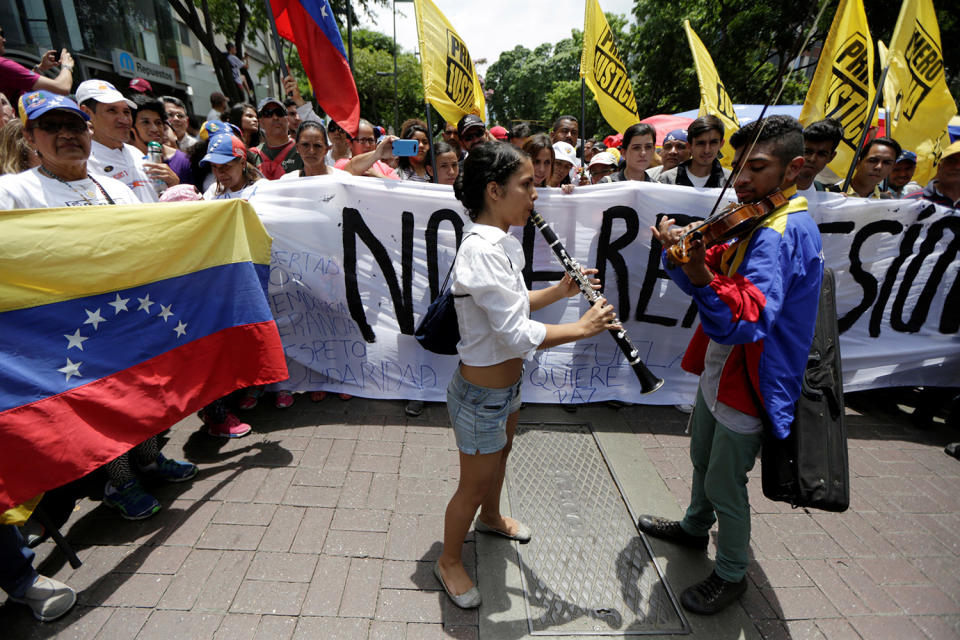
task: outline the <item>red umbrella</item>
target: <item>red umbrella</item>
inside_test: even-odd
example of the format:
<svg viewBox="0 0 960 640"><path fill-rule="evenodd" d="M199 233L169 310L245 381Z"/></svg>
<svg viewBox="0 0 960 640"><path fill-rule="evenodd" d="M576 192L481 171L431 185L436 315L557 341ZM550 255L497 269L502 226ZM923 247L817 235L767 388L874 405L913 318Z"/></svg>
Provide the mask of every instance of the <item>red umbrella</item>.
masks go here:
<svg viewBox="0 0 960 640"><path fill-rule="evenodd" d="M654 127L656 134L656 139L655 143L657 147L661 147L665 137L671 130L680 129L686 130L693 119L680 116L663 114L651 116L640 121L649 124Z"/></svg>

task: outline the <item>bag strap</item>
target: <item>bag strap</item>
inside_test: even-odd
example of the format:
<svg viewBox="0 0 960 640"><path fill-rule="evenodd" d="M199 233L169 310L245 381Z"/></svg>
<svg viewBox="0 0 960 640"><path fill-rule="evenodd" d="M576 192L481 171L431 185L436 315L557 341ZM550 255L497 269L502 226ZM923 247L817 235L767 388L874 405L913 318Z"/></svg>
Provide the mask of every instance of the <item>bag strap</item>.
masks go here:
<svg viewBox="0 0 960 640"><path fill-rule="evenodd" d="M456 258L459 254L459 246L454 259L451 264L447 274L440 288L440 292L446 291L449 279L451 275L456 262ZM461 239L461 247L466 238L472 235L479 235L474 232L469 232Z"/></svg>

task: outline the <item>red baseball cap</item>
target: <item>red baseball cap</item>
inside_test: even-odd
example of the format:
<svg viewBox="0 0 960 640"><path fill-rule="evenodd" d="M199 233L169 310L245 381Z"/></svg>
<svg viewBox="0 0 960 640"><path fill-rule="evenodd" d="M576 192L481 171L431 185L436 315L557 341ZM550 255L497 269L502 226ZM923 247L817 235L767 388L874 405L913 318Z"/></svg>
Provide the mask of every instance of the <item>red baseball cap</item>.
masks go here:
<svg viewBox="0 0 960 640"><path fill-rule="evenodd" d="M489 131L496 139L503 141L507 140L508 136L507 130L503 126L497 125L490 128Z"/></svg>

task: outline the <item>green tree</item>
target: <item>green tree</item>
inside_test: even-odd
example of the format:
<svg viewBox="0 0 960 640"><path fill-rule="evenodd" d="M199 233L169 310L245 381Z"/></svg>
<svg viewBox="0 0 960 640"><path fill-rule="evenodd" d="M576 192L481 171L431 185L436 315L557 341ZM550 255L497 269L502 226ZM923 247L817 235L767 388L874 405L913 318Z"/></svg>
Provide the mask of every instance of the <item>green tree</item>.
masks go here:
<svg viewBox="0 0 960 640"><path fill-rule="evenodd" d="M393 41L391 37L366 29L354 29L354 77L360 101L361 116L377 125L392 126L394 122ZM398 51L397 66L397 103L401 121L410 117L425 118L425 107L420 63L413 53Z"/></svg>

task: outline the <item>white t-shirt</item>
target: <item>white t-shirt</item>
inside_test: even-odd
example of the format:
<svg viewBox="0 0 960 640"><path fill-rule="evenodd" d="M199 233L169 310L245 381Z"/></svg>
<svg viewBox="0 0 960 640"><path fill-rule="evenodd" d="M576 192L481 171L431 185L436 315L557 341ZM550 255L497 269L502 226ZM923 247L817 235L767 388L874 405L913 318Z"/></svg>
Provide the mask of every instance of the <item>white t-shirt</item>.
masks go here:
<svg viewBox="0 0 960 640"><path fill-rule="evenodd" d="M302 175L302 170L294 170L283 175L278 179L282 180L286 180L303 177L309 177ZM327 175L352 175L348 172L331 166L327 166Z"/></svg>
<svg viewBox="0 0 960 640"><path fill-rule="evenodd" d="M125 143L120 149L112 149L96 141L92 141L90 156L88 160L88 169L95 178L105 176L118 180L126 185L134 192L141 202L157 202L158 198L151 180L145 171L143 164L143 154L134 146Z"/></svg>
<svg viewBox="0 0 960 640"><path fill-rule="evenodd" d="M697 176L693 174L688 170L686 176L690 180L694 187L699 188L704 188L706 184L710 177L710 174L702 177Z"/></svg>
<svg viewBox="0 0 960 640"><path fill-rule="evenodd" d="M203 200L235 199L238 198L245 199L249 199L257 189L258 183L255 182L235 191L226 191L217 195L218 183L216 181L203 193Z"/></svg>
<svg viewBox="0 0 960 640"><path fill-rule="evenodd" d="M105 205L110 203L90 178L64 183L41 174L38 167L16 174L0 175L0 210L16 209L54 208L68 206L80 206ZM119 181L105 176L96 176L96 180L117 204L139 204L137 197L128 187Z"/></svg>

